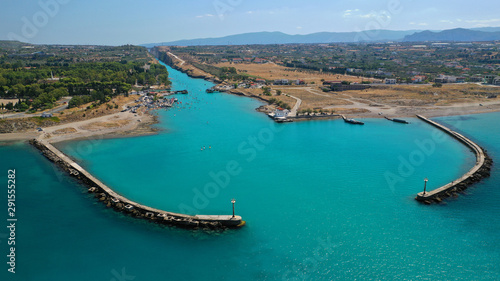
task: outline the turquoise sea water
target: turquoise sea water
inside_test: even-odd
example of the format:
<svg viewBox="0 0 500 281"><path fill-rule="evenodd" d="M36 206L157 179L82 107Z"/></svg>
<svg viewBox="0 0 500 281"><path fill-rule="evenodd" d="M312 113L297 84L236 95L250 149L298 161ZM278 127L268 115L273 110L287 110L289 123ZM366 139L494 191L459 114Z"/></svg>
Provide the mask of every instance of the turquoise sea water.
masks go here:
<svg viewBox="0 0 500 281"><path fill-rule="evenodd" d="M161 131L158 135L123 139L89 140L59 144L60 148L101 180L132 200L166 210L194 214L231 214L231 198L236 198L236 212L248 222L244 228L218 233L184 230L159 226L126 217L107 209L88 195L85 190L26 144L19 143L0 146L0 169L6 182L7 169L15 168L17 172L17 215L19 219L16 232L17 274L8 274L5 264L0 280L343 280L348 279L427 280L495 280L500 278L500 208L498 204L500 172L496 165L490 177L456 199L447 200L446 204L427 206L419 204L412 198L423 188L423 178L429 177L428 189L435 188L458 177L473 166L475 156L459 143L416 119L408 126L377 119L365 119L366 126L353 126L337 120L275 124L264 115L253 110L261 104L256 100L223 94L206 94L205 89L213 84L192 78L168 68L176 90L188 89L190 94L176 96L182 103L176 108L158 112ZM440 118L435 119L455 127L487 149L495 161L500 155L500 132L496 125L500 113ZM5 260L7 253L6 229L0 231L0 249Z"/></svg>

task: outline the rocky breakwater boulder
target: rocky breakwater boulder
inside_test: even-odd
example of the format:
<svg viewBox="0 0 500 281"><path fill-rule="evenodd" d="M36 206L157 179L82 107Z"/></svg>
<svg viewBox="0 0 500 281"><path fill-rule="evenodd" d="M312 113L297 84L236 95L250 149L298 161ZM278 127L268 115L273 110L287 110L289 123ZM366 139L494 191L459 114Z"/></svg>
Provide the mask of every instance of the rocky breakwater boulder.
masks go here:
<svg viewBox="0 0 500 281"><path fill-rule="evenodd" d="M422 202L425 204L440 203L446 198L452 197L457 198L460 193L463 194L467 188L473 185L490 176L492 165L493 167L493 160L488 155L486 150L483 149L485 157L485 160L482 166L476 172L466 179L461 182L456 184L451 188L437 195Z"/></svg>

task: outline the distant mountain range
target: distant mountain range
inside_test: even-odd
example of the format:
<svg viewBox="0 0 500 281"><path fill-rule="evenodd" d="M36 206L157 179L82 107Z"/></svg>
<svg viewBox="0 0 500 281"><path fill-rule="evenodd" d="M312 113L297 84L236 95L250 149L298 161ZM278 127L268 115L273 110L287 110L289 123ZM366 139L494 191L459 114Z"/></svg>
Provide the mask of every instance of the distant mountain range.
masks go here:
<svg viewBox="0 0 500 281"><path fill-rule="evenodd" d="M362 32L322 32L303 35L291 35L280 32L263 32L247 33L216 38L209 38L182 40L169 42L145 44L140 46L151 47L162 45L171 46L177 45L184 46L209 45L238 45L261 44L275 44L314 43L328 43L351 42L376 41L391 41L400 40L407 35L410 35L421 30L400 31L380 30L371 30Z"/></svg>
<svg viewBox="0 0 500 281"><path fill-rule="evenodd" d="M402 41L407 42L439 41L456 42L484 41L491 41L500 40L500 31L488 32L478 30L474 30L459 28L456 29L446 30L438 32L426 31L418 32L411 35L406 35Z"/></svg>
<svg viewBox="0 0 500 281"><path fill-rule="evenodd" d="M358 32L322 32L303 35L291 35L280 32L260 32L239 34L216 38L206 38L174 41L170 42L156 43L145 44L141 45L149 48L162 45L169 46L225 45L275 44L296 44L319 43L334 43L373 42L404 41L402 42L442 41L489 41L500 40L500 27L486 27L484 28L466 29L460 28L441 31L417 30L400 31L382 30L373 30Z"/></svg>

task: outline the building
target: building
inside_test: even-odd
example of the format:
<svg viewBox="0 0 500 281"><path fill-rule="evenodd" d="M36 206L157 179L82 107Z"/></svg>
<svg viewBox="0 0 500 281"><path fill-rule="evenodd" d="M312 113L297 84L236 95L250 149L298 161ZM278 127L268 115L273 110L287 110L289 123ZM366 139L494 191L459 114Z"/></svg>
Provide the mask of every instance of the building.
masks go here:
<svg viewBox="0 0 500 281"><path fill-rule="evenodd" d="M434 82L439 83L443 83L441 84L448 83L456 83L457 81L457 77L455 76L450 76L441 74L436 78L435 78ZM464 80L465 82L465 77Z"/></svg>
<svg viewBox="0 0 500 281"><path fill-rule="evenodd" d="M53 114L52 113L48 113L44 112L45 113L42 113L41 117L44 118L49 118L53 117Z"/></svg>
<svg viewBox="0 0 500 281"><path fill-rule="evenodd" d="M500 85L500 76L496 76L493 80L492 84L495 85Z"/></svg>
<svg viewBox="0 0 500 281"><path fill-rule="evenodd" d="M498 76L492 75L485 75L484 78L487 84L493 84L495 79Z"/></svg>
<svg viewBox="0 0 500 281"><path fill-rule="evenodd" d="M413 83L421 83L425 81L426 77L427 76L417 75L413 77L412 80Z"/></svg>
<svg viewBox="0 0 500 281"><path fill-rule="evenodd" d="M278 79L274 81L274 85L287 85L289 84L289 80L287 79Z"/></svg>
<svg viewBox="0 0 500 281"><path fill-rule="evenodd" d="M291 112L287 109L284 109L280 107L279 107L275 110L274 115L274 119L285 119L289 116L287 115Z"/></svg>
<svg viewBox="0 0 500 281"><path fill-rule="evenodd" d="M395 84L397 83L397 79L391 78L386 78L385 80L384 78L384 83L387 84Z"/></svg>
<svg viewBox="0 0 500 281"><path fill-rule="evenodd" d="M484 78L481 76L472 76L474 77L470 77L469 80L472 82L478 82L482 83L484 82Z"/></svg>

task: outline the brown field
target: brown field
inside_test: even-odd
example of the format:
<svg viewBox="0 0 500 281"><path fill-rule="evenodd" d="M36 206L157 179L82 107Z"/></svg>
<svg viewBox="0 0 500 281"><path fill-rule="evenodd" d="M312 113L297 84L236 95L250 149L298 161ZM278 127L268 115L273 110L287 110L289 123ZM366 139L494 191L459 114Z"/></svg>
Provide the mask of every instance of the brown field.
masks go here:
<svg viewBox="0 0 500 281"><path fill-rule="evenodd" d="M256 76L267 80L284 79L295 80L299 79L303 80L308 84L313 82L317 85L321 85L323 79L327 81L332 80L348 81L361 83L363 81L376 81L372 79L360 78L354 76L323 73L312 71L300 70L284 67L273 63L257 64L252 63L250 64L243 63L239 64L222 63L214 65L218 67L234 67L241 73L245 73L252 76Z"/></svg>
<svg viewBox="0 0 500 281"><path fill-rule="evenodd" d="M366 100L379 104L383 104L393 106L449 106L464 103L478 103L496 100L498 99L487 99L491 95L500 95L500 87L481 86L476 84L446 84L441 88L436 88L429 85L407 85L379 86L363 91L349 91L345 93L355 98Z"/></svg>
<svg viewBox="0 0 500 281"><path fill-rule="evenodd" d="M130 123L130 121L128 120L115 120L117 121L107 122L96 122L85 125L81 127L81 129L88 130L98 130L103 129L116 128L124 126Z"/></svg>
<svg viewBox="0 0 500 281"><path fill-rule="evenodd" d="M430 116L436 116L460 114L467 114L496 111L500 110L500 98L487 98L493 95L500 95L500 87L483 86L474 84L446 84L441 88L436 88L429 85L378 85L366 90L358 91L330 92L324 92L317 86L271 86L273 96L264 96L261 89L245 89L244 92L252 94L266 100L273 98L284 101L293 107L296 101L286 95L295 96L303 101L298 111L307 109L316 110L322 109L333 110L340 114L351 114L356 116L375 117L382 115L395 116L413 116L417 114L426 114ZM275 96L276 90L281 90L283 95Z"/></svg>
<svg viewBox="0 0 500 281"><path fill-rule="evenodd" d="M85 104L75 108L67 109L60 113L53 115L60 118L62 122L70 122L79 121L87 119L106 115L120 112L122 109L122 107L128 104L134 104L134 101L140 96L136 95L129 95L128 97L122 96L117 96L107 103L103 104L98 107L95 107L91 109L87 109L88 106L92 105L92 103ZM108 108L107 104L108 104L113 108ZM114 108L116 104L119 108ZM82 116L85 115L85 117Z"/></svg>
<svg viewBox="0 0 500 281"><path fill-rule="evenodd" d="M354 104L337 93L331 92L327 93L315 88L307 87L275 87L272 89L277 89L281 90L283 94L288 94L292 96L296 97L302 100L302 103L299 110L304 109L313 109L328 108L336 106L350 105ZM294 105L295 101L294 99L293 103Z"/></svg>
<svg viewBox="0 0 500 281"><path fill-rule="evenodd" d="M74 133L78 131L76 129L72 127L68 127L68 128L59 129L52 132L52 134L56 135L67 134Z"/></svg>

